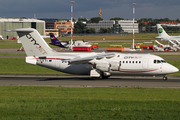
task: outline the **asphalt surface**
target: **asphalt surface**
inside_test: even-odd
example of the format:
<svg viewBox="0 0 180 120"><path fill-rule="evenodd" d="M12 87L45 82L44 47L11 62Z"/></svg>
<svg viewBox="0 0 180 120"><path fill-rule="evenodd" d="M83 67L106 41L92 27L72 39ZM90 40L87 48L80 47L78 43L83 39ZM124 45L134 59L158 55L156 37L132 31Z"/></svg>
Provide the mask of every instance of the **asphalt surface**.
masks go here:
<svg viewBox="0 0 180 120"><path fill-rule="evenodd" d="M110 78L106 79L98 79L94 80L92 79L88 76L81 76L73 75L63 76L65 75L59 76L48 76L42 75L44 76L26 75L0 75L0 86L51 86L74 87L108 87L135 88L139 87L144 88L180 88L180 77L168 77L168 79L167 81L163 81L162 78L162 76L154 77L133 77L115 76L111 76Z"/></svg>

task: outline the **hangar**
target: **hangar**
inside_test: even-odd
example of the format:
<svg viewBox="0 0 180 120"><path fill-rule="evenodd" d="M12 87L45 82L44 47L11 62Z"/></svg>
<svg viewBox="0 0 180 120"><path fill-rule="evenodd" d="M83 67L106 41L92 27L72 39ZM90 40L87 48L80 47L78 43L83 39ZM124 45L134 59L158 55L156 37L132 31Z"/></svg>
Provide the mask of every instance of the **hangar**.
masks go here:
<svg viewBox="0 0 180 120"><path fill-rule="evenodd" d="M21 18L0 18L0 35L2 35L4 39L5 38L8 36L10 38L17 37L17 33L15 32L7 32L4 30L11 30L21 28L34 28L42 35L46 34L45 33L45 21L35 19Z"/></svg>

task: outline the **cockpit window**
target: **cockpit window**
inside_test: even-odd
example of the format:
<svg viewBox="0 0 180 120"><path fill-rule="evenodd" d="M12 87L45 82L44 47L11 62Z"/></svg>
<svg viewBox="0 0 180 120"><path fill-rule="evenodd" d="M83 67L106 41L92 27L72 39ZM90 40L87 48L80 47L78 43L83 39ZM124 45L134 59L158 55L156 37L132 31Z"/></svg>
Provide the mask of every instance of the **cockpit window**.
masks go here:
<svg viewBox="0 0 180 120"><path fill-rule="evenodd" d="M154 59L154 63L157 63L156 59L155 61Z"/></svg>
<svg viewBox="0 0 180 120"><path fill-rule="evenodd" d="M162 63L166 63L166 61L164 60L154 60L154 63L157 64Z"/></svg>
<svg viewBox="0 0 180 120"><path fill-rule="evenodd" d="M157 60L157 63L161 63L161 60Z"/></svg>
<svg viewBox="0 0 180 120"><path fill-rule="evenodd" d="M166 61L165 60L161 60L162 63L166 63Z"/></svg>

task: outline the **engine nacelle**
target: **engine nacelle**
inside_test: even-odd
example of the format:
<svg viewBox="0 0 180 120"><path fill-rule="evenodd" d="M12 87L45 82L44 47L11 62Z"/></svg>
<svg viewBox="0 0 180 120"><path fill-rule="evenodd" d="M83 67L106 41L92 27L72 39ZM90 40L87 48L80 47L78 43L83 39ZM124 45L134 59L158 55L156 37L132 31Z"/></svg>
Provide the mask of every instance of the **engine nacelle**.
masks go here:
<svg viewBox="0 0 180 120"><path fill-rule="evenodd" d="M100 70L101 71L106 72L110 71L110 66L109 62L103 61L99 62L101 63L96 63L96 69Z"/></svg>
<svg viewBox="0 0 180 120"><path fill-rule="evenodd" d="M120 69L120 65L121 67L120 61L112 61L110 62L111 66L110 69L113 71L119 71Z"/></svg>

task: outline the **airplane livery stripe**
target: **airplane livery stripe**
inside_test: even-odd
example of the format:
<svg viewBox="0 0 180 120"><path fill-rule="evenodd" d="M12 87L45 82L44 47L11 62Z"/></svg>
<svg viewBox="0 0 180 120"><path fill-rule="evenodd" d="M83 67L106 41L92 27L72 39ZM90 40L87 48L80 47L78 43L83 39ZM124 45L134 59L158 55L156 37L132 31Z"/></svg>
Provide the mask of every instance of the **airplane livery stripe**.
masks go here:
<svg viewBox="0 0 180 120"><path fill-rule="evenodd" d="M67 59L59 58L47 58L45 59L57 60L65 60Z"/></svg>
<svg viewBox="0 0 180 120"><path fill-rule="evenodd" d="M158 70L159 69L152 69L154 70L149 70L137 71L138 70L134 71L130 71L120 70L118 71L121 72L133 73L146 72L150 72Z"/></svg>

